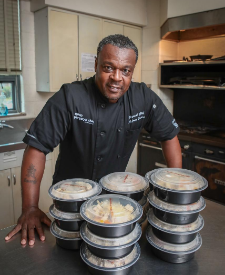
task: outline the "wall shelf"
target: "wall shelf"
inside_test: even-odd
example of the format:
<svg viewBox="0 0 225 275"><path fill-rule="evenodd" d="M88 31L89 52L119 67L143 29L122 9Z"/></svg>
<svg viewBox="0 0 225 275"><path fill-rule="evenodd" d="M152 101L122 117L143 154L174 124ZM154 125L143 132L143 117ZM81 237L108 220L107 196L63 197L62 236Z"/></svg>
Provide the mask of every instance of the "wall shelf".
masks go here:
<svg viewBox="0 0 225 275"><path fill-rule="evenodd" d="M197 61L193 62L178 62L164 63L160 63L159 72L159 88L182 89L194 89L217 90L225 90L225 61ZM211 81L212 85L207 85L207 80ZM200 80L197 78L205 78L204 85L202 80ZM201 82L197 85L196 82ZM191 83L184 83L188 81Z"/></svg>

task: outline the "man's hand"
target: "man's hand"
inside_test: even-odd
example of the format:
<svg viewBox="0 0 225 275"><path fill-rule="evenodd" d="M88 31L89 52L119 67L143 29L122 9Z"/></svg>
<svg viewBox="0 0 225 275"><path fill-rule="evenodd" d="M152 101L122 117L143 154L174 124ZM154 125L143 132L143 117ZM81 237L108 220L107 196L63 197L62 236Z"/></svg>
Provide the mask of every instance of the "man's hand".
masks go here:
<svg viewBox="0 0 225 275"><path fill-rule="evenodd" d="M35 241L35 237L34 230L36 229L38 234L41 241L45 241L45 237L44 233L41 222L42 223L47 224L45 225L50 226L51 222L44 212L43 212L37 207L29 207L28 209L24 210L23 210L22 214L19 218L16 226L5 238L6 241L10 240L13 236L21 230L22 231L21 238L21 244L24 245L27 243L27 238L29 241L29 245L34 245Z"/></svg>

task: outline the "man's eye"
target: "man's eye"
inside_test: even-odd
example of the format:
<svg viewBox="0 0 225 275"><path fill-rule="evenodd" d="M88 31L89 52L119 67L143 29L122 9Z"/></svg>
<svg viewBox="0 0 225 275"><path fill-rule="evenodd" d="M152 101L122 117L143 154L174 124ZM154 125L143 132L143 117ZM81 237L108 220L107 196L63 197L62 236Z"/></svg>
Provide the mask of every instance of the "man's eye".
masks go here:
<svg viewBox="0 0 225 275"><path fill-rule="evenodd" d="M124 75L129 75L130 74L130 70L128 69L124 69L123 72Z"/></svg>
<svg viewBox="0 0 225 275"><path fill-rule="evenodd" d="M105 70L110 71L112 71L112 67L110 66L105 66Z"/></svg>

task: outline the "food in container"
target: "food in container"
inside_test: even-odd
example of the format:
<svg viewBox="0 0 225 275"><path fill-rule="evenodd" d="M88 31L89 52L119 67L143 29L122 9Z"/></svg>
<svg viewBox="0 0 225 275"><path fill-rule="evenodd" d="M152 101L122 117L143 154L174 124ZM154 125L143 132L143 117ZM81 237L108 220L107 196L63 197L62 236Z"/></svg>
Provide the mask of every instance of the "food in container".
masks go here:
<svg viewBox="0 0 225 275"><path fill-rule="evenodd" d="M104 259L96 256L90 251L85 243L83 243L81 247L80 253L82 260L86 263L91 274L104 275L102 274L113 275L124 275L128 274L131 270L133 265L137 262L140 256L141 251L140 250L140 246L136 243L132 251L126 256L119 259Z"/></svg>
<svg viewBox="0 0 225 275"><path fill-rule="evenodd" d="M74 250L79 249L82 242L82 240L80 236L80 232L78 231L67 231L60 229L57 225L55 221L51 224L50 230L52 234L56 237L56 243L63 248L68 249Z"/></svg>
<svg viewBox="0 0 225 275"><path fill-rule="evenodd" d="M132 232L125 236L117 238L103 238L92 233L87 226L87 223L83 223L81 227L80 232L81 237L85 242L87 244L88 248L95 256L106 259L116 259L124 257L130 253L133 249L135 245L136 242L140 239L142 232L140 225L136 223L135 227Z"/></svg>
<svg viewBox="0 0 225 275"><path fill-rule="evenodd" d="M100 183L103 189L107 193L113 194L112 193L124 195L129 197L137 201L139 201L142 197L144 193L144 192L148 187L148 181L143 177L137 174L128 172L116 172L105 176L101 178Z"/></svg>
<svg viewBox="0 0 225 275"><path fill-rule="evenodd" d="M202 196L196 203L185 205L180 205L168 203L157 198L155 194L152 190L148 197L149 202L153 207L153 211L156 217L161 220L168 223L177 224L188 224L194 222L198 218L199 214L199 212L203 210L206 206L205 201Z"/></svg>
<svg viewBox="0 0 225 275"><path fill-rule="evenodd" d="M108 194L99 196L85 202L81 207L80 212L82 217L86 220L88 224L88 228L95 234L102 237L106 237L112 238L117 237L121 237L130 233L134 229L136 220L139 220L143 212L142 208L139 203L127 197L119 195L112 194Z"/></svg>
<svg viewBox="0 0 225 275"><path fill-rule="evenodd" d="M200 175L195 172L189 170L178 168L161 168L148 172L145 176L150 182L154 187L154 192L158 198L167 202L175 204L190 204L195 202L199 200L201 195L201 191L207 188L208 184L207 180Z"/></svg>
<svg viewBox="0 0 225 275"><path fill-rule="evenodd" d="M78 178L74 178L76 179L70 179L61 181L53 185L49 188L49 194L53 199L54 204L57 209L65 212L78 212L80 211L80 207L84 201L85 201L91 198L100 194L102 190L102 189L99 184L93 181L86 179Z"/></svg>
<svg viewBox="0 0 225 275"><path fill-rule="evenodd" d="M186 262L190 260L194 257L194 253L201 247L202 243L202 239L199 233L197 235L194 240L188 243L184 244L173 244L166 242L163 241L156 237L152 230L153 229L150 225L147 229L146 234L147 241L150 243L153 253L160 258L165 261L173 263L182 263Z"/></svg>
<svg viewBox="0 0 225 275"><path fill-rule="evenodd" d="M50 215L54 218L57 225L60 228L67 231L80 231L80 227L84 220L83 219L80 214L81 213L68 212L64 212L57 209L54 204L52 204L49 209L49 211Z"/></svg>
<svg viewBox="0 0 225 275"><path fill-rule="evenodd" d="M192 223L183 225L180 225L170 224L162 221L155 216L153 212L153 209L150 209L147 215L148 222L152 225L152 229L155 236L162 240L166 242L178 244L181 244L190 242L194 240L198 232L202 229L204 225L204 221L201 215L198 216L197 220Z"/></svg>

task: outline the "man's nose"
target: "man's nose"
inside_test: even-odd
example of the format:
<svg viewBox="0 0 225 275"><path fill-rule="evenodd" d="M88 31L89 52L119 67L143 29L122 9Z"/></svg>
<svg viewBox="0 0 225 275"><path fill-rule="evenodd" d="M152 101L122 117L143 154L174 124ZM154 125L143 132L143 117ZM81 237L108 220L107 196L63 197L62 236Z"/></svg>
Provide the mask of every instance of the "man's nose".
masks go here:
<svg viewBox="0 0 225 275"><path fill-rule="evenodd" d="M122 73L118 68L116 71L115 69L111 75L111 78L115 81L121 81L122 79Z"/></svg>

